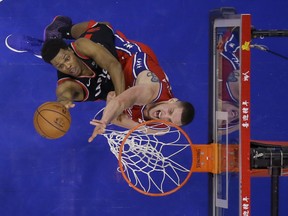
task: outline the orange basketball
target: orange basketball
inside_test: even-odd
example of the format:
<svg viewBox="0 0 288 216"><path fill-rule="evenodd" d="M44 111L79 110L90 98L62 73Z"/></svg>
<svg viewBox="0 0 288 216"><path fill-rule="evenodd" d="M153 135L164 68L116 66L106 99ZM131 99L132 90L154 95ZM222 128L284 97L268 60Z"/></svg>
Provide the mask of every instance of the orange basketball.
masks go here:
<svg viewBox="0 0 288 216"><path fill-rule="evenodd" d="M42 136L48 139L56 139L61 137L69 130L71 122L71 117L68 109L65 108L65 106L58 102L46 102L38 107L34 114L34 126L37 132Z"/></svg>

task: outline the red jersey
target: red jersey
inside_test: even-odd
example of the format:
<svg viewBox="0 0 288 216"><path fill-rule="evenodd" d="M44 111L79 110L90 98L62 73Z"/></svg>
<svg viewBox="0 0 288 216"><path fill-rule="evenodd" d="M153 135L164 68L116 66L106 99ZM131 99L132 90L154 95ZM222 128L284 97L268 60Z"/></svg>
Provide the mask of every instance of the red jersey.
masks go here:
<svg viewBox="0 0 288 216"><path fill-rule="evenodd" d="M168 78L156 60L156 61L150 56L146 53L140 52L135 54L126 60L126 64L124 66L124 73L126 85L126 89L127 89L135 85L138 74L145 70L148 70L154 73L158 77L160 86L159 91L157 95L151 103L170 100L169 99L173 98L173 95L171 91L171 87ZM146 120L145 119L143 111L147 105L141 106L134 105L134 106L129 108L124 112L131 117L132 120L140 123Z"/></svg>
<svg viewBox="0 0 288 216"><path fill-rule="evenodd" d="M158 77L160 86L158 94L156 98L152 102L166 101L174 97L171 91L171 87L168 78L165 73L160 66L157 58L155 54L152 49L148 46L142 43L127 39L125 35L119 31L115 31L114 34L114 38L115 48L117 53L118 59L121 64L124 71L125 83L125 90L135 85L136 80L139 73L145 70L148 70L155 74ZM143 112L146 106L139 106L135 105L135 106L129 108L124 112L131 117L131 119L137 122L141 122L145 121ZM98 23L92 20L89 23L87 32L94 33L93 28L97 28ZM113 31L115 30L109 25L107 26Z"/></svg>

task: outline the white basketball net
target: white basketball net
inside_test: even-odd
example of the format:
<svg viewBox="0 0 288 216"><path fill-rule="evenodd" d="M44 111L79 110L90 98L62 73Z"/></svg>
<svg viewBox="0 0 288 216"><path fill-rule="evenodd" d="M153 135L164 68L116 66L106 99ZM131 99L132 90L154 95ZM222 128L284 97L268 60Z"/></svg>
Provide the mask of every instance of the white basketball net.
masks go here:
<svg viewBox="0 0 288 216"><path fill-rule="evenodd" d="M127 138L122 149L121 158L122 168L129 182L130 186L142 193L146 193L148 195L155 195L167 194L171 191L175 192L177 190L187 181L191 174L192 160L192 154L191 141L189 142L185 136L176 128L168 126L170 130L165 135L158 133L150 134L144 133L147 131L147 127L142 127L142 130L133 131ZM109 143L111 151L115 156L119 161L119 153L121 144L125 137L129 131L124 131L106 130L104 135Z"/></svg>

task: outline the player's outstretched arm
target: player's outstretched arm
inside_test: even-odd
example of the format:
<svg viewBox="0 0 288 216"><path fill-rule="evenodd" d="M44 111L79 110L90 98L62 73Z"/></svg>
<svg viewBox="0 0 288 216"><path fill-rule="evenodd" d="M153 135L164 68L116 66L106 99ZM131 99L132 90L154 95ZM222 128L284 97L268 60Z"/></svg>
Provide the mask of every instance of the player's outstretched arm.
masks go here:
<svg viewBox="0 0 288 216"><path fill-rule="evenodd" d="M84 94L82 89L80 85L74 81L66 81L58 85L56 91L57 101L64 105L67 109L75 107L74 101L82 101L84 98Z"/></svg>
<svg viewBox="0 0 288 216"><path fill-rule="evenodd" d="M91 136L88 141L92 142L93 140L97 135L105 132L106 125L113 121L115 119L120 115L122 114L124 110L134 105L144 105L152 102L153 100L156 96L158 92L159 87L159 83L152 83L148 84L139 84L130 88L126 90L116 97L111 100L110 101L106 106L104 110L103 115L100 121L96 120L96 121L92 120L89 124L96 126Z"/></svg>

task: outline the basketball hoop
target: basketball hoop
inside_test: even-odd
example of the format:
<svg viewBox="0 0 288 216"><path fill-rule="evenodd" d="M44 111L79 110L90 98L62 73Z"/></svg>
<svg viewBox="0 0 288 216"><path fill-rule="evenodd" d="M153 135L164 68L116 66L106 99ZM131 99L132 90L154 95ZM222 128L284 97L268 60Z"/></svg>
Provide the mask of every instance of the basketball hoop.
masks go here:
<svg viewBox="0 0 288 216"><path fill-rule="evenodd" d="M145 195L154 196L164 196L175 192L185 185L192 173L192 168L194 149L192 147L192 143L185 131L176 125L162 120L152 120L140 124L129 131L124 131L106 130L105 134L103 134L106 138L109 144L111 152L115 155L119 162L119 169L127 183L135 190ZM162 128L165 127L165 133L158 128ZM148 133L151 129L154 133Z"/></svg>

